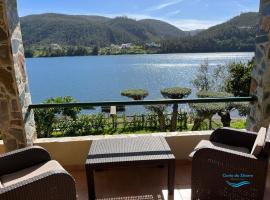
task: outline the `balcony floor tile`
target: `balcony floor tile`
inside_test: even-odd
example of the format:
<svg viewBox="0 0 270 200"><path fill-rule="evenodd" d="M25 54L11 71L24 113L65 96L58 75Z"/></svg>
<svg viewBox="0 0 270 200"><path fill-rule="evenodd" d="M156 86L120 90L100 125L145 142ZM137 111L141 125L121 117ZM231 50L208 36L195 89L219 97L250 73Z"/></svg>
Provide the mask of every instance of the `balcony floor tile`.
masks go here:
<svg viewBox="0 0 270 200"><path fill-rule="evenodd" d="M144 168L126 168L102 171L96 172L95 176L95 180L96 190L97 199L104 200L189 200L191 195L190 185L191 183L190 179L191 175L191 163L176 162L176 183L175 192L174 196L168 196L167 183L167 169L162 167ZM71 173L76 181L77 191L79 196L79 200L88 200L87 189L85 171L80 171L72 170ZM270 199L270 172L268 175L266 190L265 199Z"/></svg>

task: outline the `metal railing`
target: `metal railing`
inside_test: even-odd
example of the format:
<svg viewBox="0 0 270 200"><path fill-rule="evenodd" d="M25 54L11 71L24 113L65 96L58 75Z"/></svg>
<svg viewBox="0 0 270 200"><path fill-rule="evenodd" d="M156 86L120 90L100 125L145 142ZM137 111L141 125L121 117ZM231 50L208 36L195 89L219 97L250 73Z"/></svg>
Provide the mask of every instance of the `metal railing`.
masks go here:
<svg viewBox="0 0 270 200"><path fill-rule="evenodd" d="M105 106L128 106L149 105L170 105L175 104L204 103L220 103L241 102L252 102L256 101L256 97L252 96L254 97L237 97L215 98L205 98L183 99L176 99L154 100L150 100L128 101L109 101L99 102L77 103L71 103L49 104L33 104L29 105L28 109L30 110L32 109L53 108L77 108L75 107L84 108L94 107Z"/></svg>
<svg viewBox="0 0 270 200"><path fill-rule="evenodd" d="M100 133L101 128L103 134L104 130L111 131L129 131L133 132L138 130L145 129L158 130L169 129L171 126L172 117L169 119L167 115L163 113L163 116L160 116L160 112L158 112L154 115L150 113L138 115L126 116L124 111L124 113L118 116L118 114L108 115L82 115L79 121L72 119L72 123L69 119L65 118L64 117L64 121L60 121L54 125L55 133L59 133L70 136L70 135L74 136L75 132L74 127L78 128L78 126L84 126L87 128L80 128L78 129L82 131L78 134L84 135ZM214 103L255 102L257 98L253 97L228 97L226 98L205 98L183 99L173 99L153 100L131 101L109 101L99 102L77 103L67 103L39 104L35 104L29 105L28 111L25 120L28 118L31 110L40 109L44 109L44 110L53 108L58 109L63 109L81 108L81 110L86 109L96 109L96 107L107 107L114 106L118 107L133 106L165 105L190 104L201 104L205 103L209 104ZM188 117L185 113L181 113L181 108L178 114L176 120L176 130L186 130L188 122L191 118ZM87 124L84 124L85 120L87 120ZM161 128L161 119L163 119ZM71 124L74 122L74 126ZM52 134L48 132L47 134Z"/></svg>

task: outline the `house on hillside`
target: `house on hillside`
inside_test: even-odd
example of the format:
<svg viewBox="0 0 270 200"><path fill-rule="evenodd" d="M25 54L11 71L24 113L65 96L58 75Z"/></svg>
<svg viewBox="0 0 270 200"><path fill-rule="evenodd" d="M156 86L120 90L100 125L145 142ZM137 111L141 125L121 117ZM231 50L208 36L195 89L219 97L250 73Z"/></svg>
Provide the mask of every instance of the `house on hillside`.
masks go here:
<svg viewBox="0 0 270 200"><path fill-rule="evenodd" d="M162 46L160 44L153 42L149 43L146 43L146 46L150 48L159 48Z"/></svg>
<svg viewBox="0 0 270 200"><path fill-rule="evenodd" d="M54 50L62 49L62 48L59 44L55 43L51 43L53 44L50 44L50 47Z"/></svg>
<svg viewBox="0 0 270 200"><path fill-rule="evenodd" d="M129 49L132 45L132 43L125 43L127 44L122 44L121 47L121 49Z"/></svg>

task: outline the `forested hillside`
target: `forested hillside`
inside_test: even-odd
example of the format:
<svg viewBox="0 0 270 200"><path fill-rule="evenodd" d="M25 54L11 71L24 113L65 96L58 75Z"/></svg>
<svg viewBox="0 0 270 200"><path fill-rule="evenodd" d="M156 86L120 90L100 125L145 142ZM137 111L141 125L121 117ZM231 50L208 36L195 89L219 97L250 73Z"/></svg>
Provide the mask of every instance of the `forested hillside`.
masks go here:
<svg viewBox="0 0 270 200"><path fill-rule="evenodd" d="M142 43L155 41L157 42L167 38L176 38L184 36L185 32L167 23L156 20L143 20L139 21L125 17L108 18L97 16L86 16L55 14L43 14L41 15L32 15L21 18L21 23L24 40L26 46L35 45L44 45L54 43L61 45L67 45L86 46L97 45L102 47L111 45L111 44L134 43Z"/></svg>
<svg viewBox="0 0 270 200"><path fill-rule="evenodd" d="M206 30L197 30L189 32L183 31L174 26L162 21L152 19L136 20L125 17L110 18L98 16L71 15L57 14L50 14L32 15L21 18L21 23L24 42L27 56L54 56L99 54L100 52L97 48L103 48L104 54L114 54L110 48L111 44L120 45L124 43L132 43L136 45L132 51L115 51L118 53L170 53L193 52L225 52L248 51L254 51L255 47L255 42L256 28L259 18L258 13L252 12L248 13L244 13L226 22L210 28ZM148 51L145 44L154 42L162 45L157 49ZM55 44L61 46L55 51L51 52L51 44ZM51 53L35 54L34 52L41 49Z"/></svg>
<svg viewBox="0 0 270 200"><path fill-rule="evenodd" d="M255 51L255 43L256 27L258 23L259 19L258 13L249 12L251 13L245 13L232 19L227 22L221 24L210 28L199 33L192 37L192 36L187 37L176 40L174 39L170 39L163 41L162 46L162 52L166 53L175 52L225 52L248 51Z"/></svg>

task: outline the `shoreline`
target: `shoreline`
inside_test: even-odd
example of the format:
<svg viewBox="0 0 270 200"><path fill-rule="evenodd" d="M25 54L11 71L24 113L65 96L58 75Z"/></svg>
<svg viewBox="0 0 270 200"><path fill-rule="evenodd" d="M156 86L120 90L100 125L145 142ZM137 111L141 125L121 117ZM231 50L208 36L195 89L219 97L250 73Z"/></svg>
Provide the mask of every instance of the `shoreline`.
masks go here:
<svg viewBox="0 0 270 200"><path fill-rule="evenodd" d="M214 54L231 53L255 53L255 51L236 51L226 52L220 51L222 52L183 52L165 53L143 53L121 54L113 54L107 55L103 54L99 55L75 55L57 56L37 56L31 57L25 56L25 58L53 58L70 57L96 57L113 56L124 56L141 55L160 55L169 54L167 55L174 54Z"/></svg>

